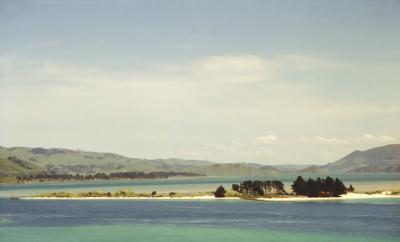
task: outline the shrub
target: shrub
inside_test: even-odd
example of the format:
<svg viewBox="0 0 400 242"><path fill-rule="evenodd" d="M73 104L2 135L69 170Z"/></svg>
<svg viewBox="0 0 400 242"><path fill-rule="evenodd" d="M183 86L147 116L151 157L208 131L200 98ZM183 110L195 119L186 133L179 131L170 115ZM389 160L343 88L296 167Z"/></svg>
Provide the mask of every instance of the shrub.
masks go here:
<svg viewBox="0 0 400 242"><path fill-rule="evenodd" d="M217 197L218 198L225 197L226 190L225 189L221 184L216 190L214 194L216 198Z"/></svg>

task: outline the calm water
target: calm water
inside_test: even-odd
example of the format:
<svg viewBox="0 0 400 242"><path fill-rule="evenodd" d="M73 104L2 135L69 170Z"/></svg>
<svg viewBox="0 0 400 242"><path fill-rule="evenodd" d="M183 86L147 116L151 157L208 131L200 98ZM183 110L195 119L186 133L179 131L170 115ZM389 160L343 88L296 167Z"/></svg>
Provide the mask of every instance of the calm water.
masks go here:
<svg viewBox="0 0 400 242"><path fill-rule="evenodd" d="M203 177L205 178L120 181L100 181L77 183L67 183L2 185L0 194L0 221L0 242L50 242L91 241L96 242L107 241L147 241L151 242L224 241L290 241L358 241L362 242L375 241L400 241L400 198L384 199L369 199L345 201L315 202L260 202L236 200L200 201L108 200L99 201L77 200L12 200L5 198L12 196L27 196L38 193L52 191L91 191L95 190L112 191L127 188L137 191L149 191L170 192L207 191L214 190L220 183L228 187L233 183L237 183L250 177L233 177L217 178ZM347 185L351 183L359 190L400 189L400 179L398 174L363 174L361 175L340 175ZM275 177L252 177L252 179L278 179L283 181L288 189L295 176L281 176Z"/></svg>
<svg viewBox="0 0 400 242"><path fill-rule="evenodd" d="M221 184L230 189L232 183L238 183L244 180L249 179L271 180L275 179L283 181L287 190L289 190L290 186L297 175L289 174L281 174L272 176L265 177L211 177L189 178L175 179L153 180L136 180L114 181L99 181L81 182L59 183L44 183L28 184L2 185L0 192L0 197L23 196L27 196L41 193L59 191L66 191L73 192L102 190L103 191L114 191L124 189L128 189L140 192L149 192L153 191L164 192L182 192L205 191L211 191L215 190L217 186ZM355 187L357 191L373 191L383 189L400 189L400 173L386 173L384 174L346 174L336 175L344 181L347 186L351 184ZM317 175L303 175L304 178L313 177Z"/></svg>
<svg viewBox="0 0 400 242"><path fill-rule="evenodd" d="M298 203L286 202L218 201L145 201L121 200L85 201L79 200L37 201L0 199L0 242L94 241L245 241L389 241L400 241L400 199L368 199L361 202L357 201L347 202L306 202Z"/></svg>

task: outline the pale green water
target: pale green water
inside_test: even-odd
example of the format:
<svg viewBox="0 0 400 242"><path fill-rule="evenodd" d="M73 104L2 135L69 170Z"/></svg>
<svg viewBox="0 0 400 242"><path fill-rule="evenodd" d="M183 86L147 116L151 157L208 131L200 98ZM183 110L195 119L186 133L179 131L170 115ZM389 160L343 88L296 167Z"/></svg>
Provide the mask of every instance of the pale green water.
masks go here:
<svg viewBox="0 0 400 242"><path fill-rule="evenodd" d="M384 199L371 199L324 202L284 203L265 203L239 200L241 201L143 201L127 200L81 201L77 200L65 201L10 200L3 198L11 195L22 196L51 191L91 191L96 190L113 191L125 188L130 188L136 191L149 191L156 190L160 192L176 191L181 192L214 190L220 183L227 187L250 177L205 177L201 178L157 180L101 181L75 183L27 184L2 185L0 193L0 242L103 242L124 242L129 241L148 242L186 242L191 241L214 242L256 242L260 241L315 242L385 242L400 241L400 198ZM341 177L347 185L351 183L359 190L400 189L399 174L360 174L354 175L346 174ZM251 179L276 179L284 181L287 190L295 175L275 177L251 177Z"/></svg>
<svg viewBox="0 0 400 242"><path fill-rule="evenodd" d="M395 241L399 241L398 238L384 238L369 236L360 236L344 235L332 233L319 234L313 233L289 233L265 230L214 228L187 226L173 226L169 225L163 226L149 224L151 225L109 225L93 226L71 227L35 227L37 228L16 227L0 228L1 240L3 242L78 242L82 241L89 242L125 242L129 241L152 242L186 242L190 241L207 242L217 242L221 241L240 242L246 241L251 242L265 241L282 242L290 241L303 242L316 242L320 241L329 242L347 242L373 242L384 241L388 242Z"/></svg>
<svg viewBox="0 0 400 242"><path fill-rule="evenodd" d="M111 200L13 200L2 198L0 202L0 242L45 242L94 241L98 242L107 241L117 242L121 241L162 241L169 242L192 241L256 241L286 241L290 242L313 241L347 241L351 242L360 241L379 241L384 242L399 241L400 233L400 199L396 198L384 199L366 199L358 201L302 202L269 203L240 200L185 201L173 200L167 201Z"/></svg>

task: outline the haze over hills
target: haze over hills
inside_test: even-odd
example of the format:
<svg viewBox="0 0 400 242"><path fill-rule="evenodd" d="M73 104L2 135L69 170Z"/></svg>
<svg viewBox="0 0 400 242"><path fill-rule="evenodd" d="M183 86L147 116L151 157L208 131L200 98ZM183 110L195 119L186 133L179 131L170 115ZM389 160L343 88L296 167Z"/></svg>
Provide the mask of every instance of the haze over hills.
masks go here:
<svg viewBox="0 0 400 242"><path fill-rule="evenodd" d="M0 177L8 177L23 176L40 173L65 174L86 174L120 172L136 171L147 172L166 171L183 172L189 172L214 176L240 176L263 175L282 173L318 173L322 174L331 173L387 172L400 172L400 144L394 144L375 148L364 151L355 151L347 155L338 161L319 166L293 165L281 165L271 166L252 163L219 163L201 160L169 159L149 159L131 158L112 153L106 153L64 149L60 148L53 148L49 149L39 148L15 147L11 148L0 147Z"/></svg>

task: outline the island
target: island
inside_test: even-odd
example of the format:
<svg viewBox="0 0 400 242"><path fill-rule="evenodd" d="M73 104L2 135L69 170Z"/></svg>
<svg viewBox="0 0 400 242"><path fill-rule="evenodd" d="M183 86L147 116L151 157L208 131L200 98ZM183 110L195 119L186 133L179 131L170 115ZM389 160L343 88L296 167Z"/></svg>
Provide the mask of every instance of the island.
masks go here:
<svg viewBox="0 0 400 242"><path fill-rule="evenodd" d="M291 186L291 192L286 191L282 182L277 180L268 181L248 180L242 182L238 184L233 184L231 189L227 190L222 185L218 186L214 192L210 191L189 193L180 193L171 191L167 193L157 193L157 191L147 192L137 192L127 189L114 192L94 191L74 193L63 191L37 194L31 197L22 197L22 199L176 199L174 200L182 199L205 200L216 199L220 200L235 199L239 199L259 201L309 201L330 200L351 199L374 198L379 198L400 197L400 191L394 191L390 192L384 191L379 191L368 193L356 193L353 186L346 187L338 177L334 179L330 177L313 179L309 178L306 182L300 175Z"/></svg>

